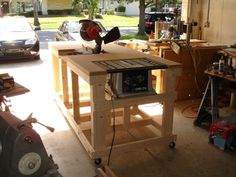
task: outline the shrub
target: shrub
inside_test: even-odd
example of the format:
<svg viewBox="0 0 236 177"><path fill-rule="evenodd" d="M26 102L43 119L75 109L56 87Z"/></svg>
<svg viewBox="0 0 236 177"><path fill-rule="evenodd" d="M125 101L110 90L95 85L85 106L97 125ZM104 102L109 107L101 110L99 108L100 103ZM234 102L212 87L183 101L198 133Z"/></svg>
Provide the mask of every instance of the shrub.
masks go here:
<svg viewBox="0 0 236 177"><path fill-rule="evenodd" d="M48 15L71 15L73 11L72 9L65 9L61 10L48 10Z"/></svg>
<svg viewBox="0 0 236 177"><path fill-rule="evenodd" d="M116 8L117 12L125 12L126 8L125 6L121 5L120 5Z"/></svg>
<svg viewBox="0 0 236 177"><path fill-rule="evenodd" d="M85 15L88 15L88 9L84 9L83 11Z"/></svg>
<svg viewBox="0 0 236 177"><path fill-rule="evenodd" d="M103 19L103 16L100 14L95 14L95 18L98 19Z"/></svg>
<svg viewBox="0 0 236 177"><path fill-rule="evenodd" d="M108 9L107 11L106 9L106 14L109 15L114 15L114 11L112 9Z"/></svg>

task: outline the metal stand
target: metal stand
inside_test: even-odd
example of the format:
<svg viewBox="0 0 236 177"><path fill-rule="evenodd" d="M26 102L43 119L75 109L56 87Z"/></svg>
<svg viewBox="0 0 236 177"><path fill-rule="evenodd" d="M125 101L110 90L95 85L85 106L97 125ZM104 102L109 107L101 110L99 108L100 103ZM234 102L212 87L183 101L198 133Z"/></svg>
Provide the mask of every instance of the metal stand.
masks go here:
<svg viewBox="0 0 236 177"><path fill-rule="evenodd" d="M194 121L194 125L199 126L201 125L201 123L206 121L207 120L211 119L211 122L214 122L219 119L219 112L217 100L218 100L218 92L219 82L219 78L215 77L209 77L209 78L204 94L200 105L198 111L196 119ZM207 98L209 95L209 91L211 95L211 112L207 111L207 107L209 107Z"/></svg>

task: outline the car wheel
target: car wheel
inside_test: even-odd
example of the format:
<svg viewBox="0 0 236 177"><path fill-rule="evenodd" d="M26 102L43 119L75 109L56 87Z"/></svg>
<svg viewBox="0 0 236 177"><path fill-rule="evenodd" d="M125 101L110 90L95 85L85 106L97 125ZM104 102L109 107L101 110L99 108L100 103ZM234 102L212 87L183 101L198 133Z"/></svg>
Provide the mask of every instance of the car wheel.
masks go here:
<svg viewBox="0 0 236 177"><path fill-rule="evenodd" d="M35 60L39 60L40 59L40 55L39 54L35 56L34 59Z"/></svg>

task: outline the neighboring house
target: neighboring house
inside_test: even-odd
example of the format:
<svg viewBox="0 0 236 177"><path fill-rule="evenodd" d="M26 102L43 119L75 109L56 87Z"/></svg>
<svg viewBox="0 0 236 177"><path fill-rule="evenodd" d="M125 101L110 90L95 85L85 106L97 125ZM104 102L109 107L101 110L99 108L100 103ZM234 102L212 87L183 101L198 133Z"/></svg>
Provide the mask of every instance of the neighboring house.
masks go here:
<svg viewBox="0 0 236 177"><path fill-rule="evenodd" d="M139 16L139 1L134 1L131 3L124 2L118 3L117 1L109 0L99 0L100 8L102 12L104 12L109 9L113 10L114 11L117 6L122 5L126 7L125 15L132 16ZM151 10L151 8L146 8L145 10L146 12L150 12Z"/></svg>
<svg viewBox="0 0 236 177"><path fill-rule="evenodd" d="M139 14L139 1L135 1L131 3L124 2L120 3L119 3L115 1L99 0L100 8L102 11L103 12L107 11L105 10L110 10L110 9L114 11L115 11L115 9L118 5L122 5L126 7L125 15L136 16L140 15Z"/></svg>
<svg viewBox="0 0 236 177"><path fill-rule="evenodd" d="M35 0L0 0L0 4L3 12L6 13L16 13L32 11L33 9L32 2ZM37 0L38 2L39 11L42 11L43 16L48 14L48 10L59 10L72 9L72 0Z"/></svg>
<svg viewBox="0 0 236 177"><path fill-rule="evenodd" d="M18 13L32 11L33 9L32 2L35 0L0 0L0 4L2 9L4 13ZM98 0L99 2L101 11L104 12L109 9L115 11L115 9L118 5L122 5L126 7L125 15L134 16L138 16L139 14L139 1L135 1L131 3L124 2L120 3L116 1L108 0ZM38 9L40 12L41 10L43 15L47 15L49 10L59 10L72 9L72 0L36 0L38 3ZM146 11L150 11L150 8L147 8Z"/></svg>
<svg viewBox="0 0 236 177"><path fill-rule="evenodd" d="M39 0L41 1L41 5L42 13L46 15L49 9L50 10L59 10L72 9L72 0Z"/></svg>

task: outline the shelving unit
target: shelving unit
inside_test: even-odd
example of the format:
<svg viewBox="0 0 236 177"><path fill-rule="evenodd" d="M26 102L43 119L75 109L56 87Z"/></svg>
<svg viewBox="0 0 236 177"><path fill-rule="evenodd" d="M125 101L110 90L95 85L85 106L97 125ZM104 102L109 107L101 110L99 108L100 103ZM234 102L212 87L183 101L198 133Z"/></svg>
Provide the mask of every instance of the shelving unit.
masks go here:
<svg viewBox="0 0 236 177"><path fill-rule="evenodd" d="M54 86L55 90L58 95L57 103L77 136L90 156L97 163L106 163L111 146L112 137L114 128L112 124L115 118L116 135L112 153L115 154L149 147L155 145L168 145L173 146L177 136L172 132L173 124L174 100L176 99L175 84L175 79L181 72L181 65L177 63L160 58L145 54L113 44L104 46L105 53L96 55L67 55L67 52L80 47L79 43L49 43L53 61ZM148 95L145 94L121 98L113 99L105 92L105 86L107 82L107 71L95 64L94 61L109 60L132 59L144 58L145 57L150 58L166 65L168 69L162 69L162 80L160 93ZM155 103L160 102L163 106L163 114L159 118L151 116L147 113L139 109L139 105L151 103ZM86 100L82 100L81 95L81 80L85 81L89 90L90 99ZM82 108L90 106L90 113L82 114ZM160 122L155 120L160 118ZM70 83L68 78L71 78ZM64 50L66 54L62 52Z"/></svg>

